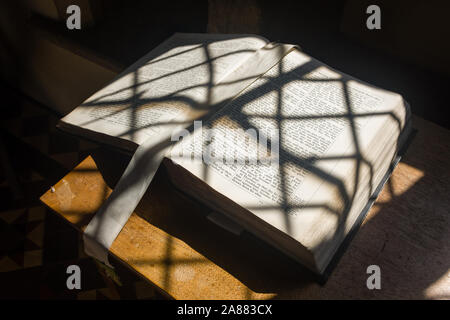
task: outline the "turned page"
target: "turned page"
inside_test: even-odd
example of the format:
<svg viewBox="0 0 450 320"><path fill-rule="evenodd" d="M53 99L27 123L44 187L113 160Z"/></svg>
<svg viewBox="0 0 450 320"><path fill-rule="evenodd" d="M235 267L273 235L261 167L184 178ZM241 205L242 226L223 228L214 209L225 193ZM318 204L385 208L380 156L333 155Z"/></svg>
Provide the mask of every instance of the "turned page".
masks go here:
<svg viewBox="0 0 450 320"><path fill-rule="evenodd" d="M128 140L140 144L150 137L172 131L174 127L188 121L187 114L194 109L203 110L208 106L216 85L234 71L259 49L266 45L268 41L258 36L246 35L182 34L177 33L142 58L122 73L108 85L89 98L61 121L61 128L79 127L91 131Z"/></svg>
<svg viewBox="0 0 450 320"><path fill-rule="evenodd" d="M344 224L344 234L353 223L344 221L344 207L348 207L353 194L365 186L354 185L354 180L368 184L380 179L379 171L386 167L380 164L384 159L392 160L399 134L405 124L407 110L400 95L370 86L337 71L295 49L289 53L277 64L240 94L192 135L184 138L182 142L172 149L171 160L185 168L215 189L271 225L297 240L313 252L332 239L335 232Z"/></svg>

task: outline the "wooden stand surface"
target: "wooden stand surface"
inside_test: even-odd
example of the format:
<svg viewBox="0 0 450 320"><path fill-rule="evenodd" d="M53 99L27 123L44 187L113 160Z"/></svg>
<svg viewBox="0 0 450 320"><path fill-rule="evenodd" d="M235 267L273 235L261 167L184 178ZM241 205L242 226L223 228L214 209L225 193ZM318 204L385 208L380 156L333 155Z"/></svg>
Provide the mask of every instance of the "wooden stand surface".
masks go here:
<svg viewBox="0 0 450 320"><path fill-rule="evenodd" d="M164 168L160 169L140 204L110 248L111 255L173 298L180 299L258 299L285 298L292 299L317 298L450 298L450 196L450 132L427 121L414 116L413 125L419 131L404 158L388 182L326 284L321 286L315 282L310 273L291 260L270 247L245 233L238 237L209 222L205 217L209 210L177 193L167 180ZM128 158L102 151L87 158L41 197L41 201L69 222L81 232L109 194L113 186L124 169ZM380 265L382 290L369 290L366 285L368 265Z"/></svg>

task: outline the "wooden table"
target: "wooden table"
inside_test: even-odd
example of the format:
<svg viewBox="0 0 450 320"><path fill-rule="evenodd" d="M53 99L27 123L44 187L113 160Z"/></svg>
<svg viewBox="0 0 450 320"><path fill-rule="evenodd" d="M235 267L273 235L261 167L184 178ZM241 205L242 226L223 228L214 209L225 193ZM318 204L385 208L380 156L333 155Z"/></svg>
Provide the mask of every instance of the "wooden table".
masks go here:
<svg viewBox="0 0 450 320"><path fill-rule="evenodd" d="M163 166L158 172L147 193L111 247L112 261L118 260L172 297L178 299L257 299L286 298L292 299L319 298L450 298L450 132L425 120L415 117L412 125L419 130L406 155L395 171L326 284L321 286L312 279L311 275L292 261L246 233L236 236L221 229L204 218L208 209L178 193L169 182ZM41 201L73 225L81 232L108 195L130 158L103 150L87 158L54 186L54 193L50 189L41 197ZM381 290L369 290L366 285L368 266L374 264L381 267Z"/></svg>

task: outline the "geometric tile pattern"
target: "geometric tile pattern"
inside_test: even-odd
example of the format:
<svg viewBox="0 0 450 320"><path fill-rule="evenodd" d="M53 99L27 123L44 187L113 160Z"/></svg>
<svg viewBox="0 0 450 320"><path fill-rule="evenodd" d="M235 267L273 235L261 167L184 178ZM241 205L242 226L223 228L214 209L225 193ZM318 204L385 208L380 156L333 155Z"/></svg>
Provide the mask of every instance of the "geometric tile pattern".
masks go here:
<svg viewBox="0 0 450 320"><path fill-rule="evenodd" d="M80 234L70 225L40 203L38 199L46 190L74 167L97 147L97 144L75 138L56 129L58 116L36 103L13 92L9 92L6 102L13 106L0 121L1 141L22 195L20 199L16 200L4 165L0 167L0 299L36 298L41 299L131 299L160 299L164 298L148 283L124 267L118 266L116 270L122 284L112 291L102 274L98 270L95 262L84 253ZM81 290L69 290L66 286L66 267L72 264L79 265L82 271L82 283Z"/></svg>
<svg viewBox="0 0 450 320"><path fill-rule="evenodd" d="M1 126L6 132L30 146L31 146L41 153L46 155L57 162L65 168L70 170L88 155L90 151L98 147L96 144L86 140L82 140L58 130L56 126L59 117L52 112L29 100L22 98L18 107L7 116L2 118Z"/></svg>

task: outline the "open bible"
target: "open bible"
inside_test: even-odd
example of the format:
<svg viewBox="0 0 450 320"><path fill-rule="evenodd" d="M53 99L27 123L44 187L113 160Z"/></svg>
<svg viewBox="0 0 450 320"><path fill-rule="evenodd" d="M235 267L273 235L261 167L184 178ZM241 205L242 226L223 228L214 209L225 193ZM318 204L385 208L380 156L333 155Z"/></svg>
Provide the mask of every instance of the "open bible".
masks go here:
<svg viewBox="0 0 450 320"><path fill-rule="evenodd" d="M128 68L109 84L89 98L60 121L59 126L63 130L132 152L144 142L168 147L163 161L175 186L210 207L215 212L209 218L234 232L248 231L285 253L319 275L323 275L342 243L361 218L387 176L410 130L410 109L400 95L370 85L329 67L302 52L298 46L273 43L257 35L180 34L174 35Z"/></svg>

